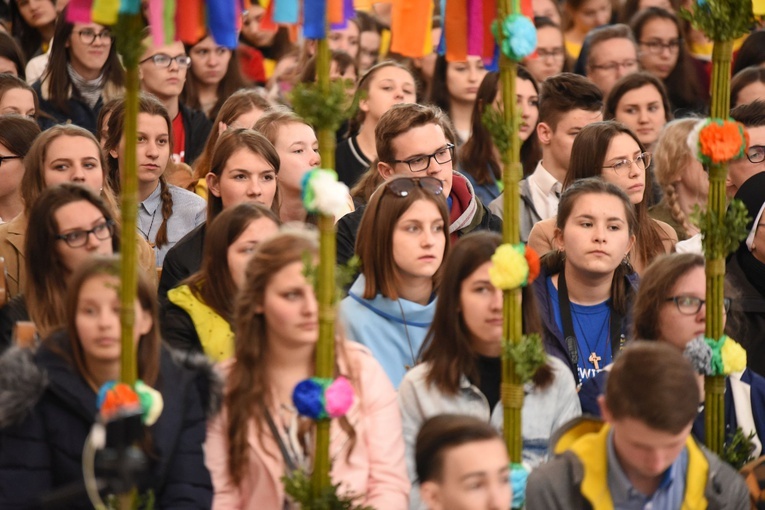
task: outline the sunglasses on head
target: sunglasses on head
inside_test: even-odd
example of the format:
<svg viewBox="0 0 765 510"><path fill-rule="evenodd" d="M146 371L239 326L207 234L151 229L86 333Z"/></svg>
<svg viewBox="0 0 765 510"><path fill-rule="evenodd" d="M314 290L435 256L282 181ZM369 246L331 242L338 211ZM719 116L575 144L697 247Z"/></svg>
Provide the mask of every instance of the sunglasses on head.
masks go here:
<svg viewBox="0 0 765 510"><path fill-rule="evenodd" d="M385 188L400 197L407 197L413 189L418 186L423 189L435 195L440 195L443 191L443 185L441 181L433 177L412 177L408 178L398 178L387 182Z"/></svg>

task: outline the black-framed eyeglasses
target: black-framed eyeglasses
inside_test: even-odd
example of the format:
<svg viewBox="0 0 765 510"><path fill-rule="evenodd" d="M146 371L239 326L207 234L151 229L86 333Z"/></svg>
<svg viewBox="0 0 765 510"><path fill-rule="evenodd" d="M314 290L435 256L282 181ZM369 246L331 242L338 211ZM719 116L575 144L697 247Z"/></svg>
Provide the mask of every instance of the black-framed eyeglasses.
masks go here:
<svg viewBox="0 0 765 510"><path fill-rule="evenodd" d="M99 32L97 32L92 29L83 29L77 32L77 33L82 43L89 45L92 45L97 39L101 39L108 43L112 42L114 37L110 29L105 29Z"/></svg>
<svg viewBox="0 0 765 510"><path fill-rule="evenodd" d="M537 48L537 58L540 60L551 59L555 60L559 59L563 59L565 55L565 51L564 47L558 47L550 49L542 48Z"/></svg>
<svg viewBox="0 0 765 510"><path fill-rule="evenodd" d="M166 54L160 53L147 58L139 62L142 64L151 60L156 67L165 68L169 68L174 60L180 68L188 68L191 63L191 58L187 55L179 55L172 57Z"/></svg>
<svg viewBox="0 0 765 510"><path fill-rule="evenodd" d="M706 300L693 296L680 295L666 298L665 302L674 302L679 312L684 315L696 315L700 310L702 305L705 305ZM723 309L726 314L730 309L732 302L731 298L723 298Z"/></svg>
<svg viewBox="0 0 765 510"><path fill-rule="evenodd" d="M72 231L66 234L60 234L56 236L56 239L63 240L70 248L79 248L85 246L88 242L89 237L92 233L98 240L106 240L111 238L114 234L115 224L112 220L108 220L95 225L91 230L78 230Z"/></svg>
<svg viewBox="0 0 765 510"><path fill-rule="evenodd" d="M23 159L23 157L22 156L12 155L10 156L0 156L0 166L2 166L2 163L7 160L18 159Z"/></svg>
<svg viewBox="0 0 765 510"><path fill-rule="evenodd" d="M403 163L408 165L411 172L418 172L425 171L430 165L430 159L433 158L439 164L444 164L450 162L453 158L454 144L449 143L432 154L428 155L422 155L413 157L406 160L393 160L392 163Z"/></svg>
<svg viewBox="0 0 765 510"><path fill-rule="evenodd" d="M748 148L746 155L748 160L752 163L759 163L765 161L765 146L761 145L756 145Z"/></svg>
<svg viewBox="0 0 765 510"><path fill-rule="evenodd" d="M668 49L670 53L674 53L678 52L680 47L683 42L682 38L679 38L665 43L665 42L657 40L651 41L640 41L639 44L646 47L651 54L658 55L662 53L664 49Z"/></svg>
<svg viewBox="0 0 765 510"><path fill-rule="evenodd" d="M617 174L629 169L632 165L634 163L638 169L645 170L650 165L651 159L651 153L645 152L636 156L634 160L626 159L621 159L610 165L604 165L604 168L612 168Z"/></svg>
<svg viewBox="0 0 765 510"><path fill-rule="evenodd" d="M440 195L443 191L443 183L437 178L429 177L411 177L397 178L386 182L385 188L397 196L402 197L406 197L417 186L435 195Z"/></svg>
<svg viewBox="0 0 765 510"><path fill-rule="evenodd" d="M638 61L634 59L631 59L620 62L610 62L606 64L602 64L598 65L594 64L590 64L590 68L594 70L602 70L608 72L614 72L621 68L628 70L634 68L636 69L638 65Z"/></svg>

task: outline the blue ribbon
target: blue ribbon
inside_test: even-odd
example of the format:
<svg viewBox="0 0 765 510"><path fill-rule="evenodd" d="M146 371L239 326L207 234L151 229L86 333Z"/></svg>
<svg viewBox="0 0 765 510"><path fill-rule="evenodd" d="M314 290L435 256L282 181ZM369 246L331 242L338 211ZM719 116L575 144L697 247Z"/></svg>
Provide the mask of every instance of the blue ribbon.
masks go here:
<svg viewBox="0 0 765 510"><path fill-rule="evenodd" d="M304 18L303 33L305 38L310 39L324 39L326 36L325 28L326 10L326 0L305 0L304 5Z"/></svg>
<svg viewBox="0 0 765 510"><path fill-rule="evenodd" d="M274 2L273 19L275 23L292 24L297 24L299 20L299 4L298 0L270 0Z"/></svg>
<svg viewBox="0 0 765 510"><path fill-rule="evenodd" d="M209 31L217 44L230 49L236 49L238 43L236 22L238 14L235 7L235 3L228 0L208 0L206 10Z"/></svg>

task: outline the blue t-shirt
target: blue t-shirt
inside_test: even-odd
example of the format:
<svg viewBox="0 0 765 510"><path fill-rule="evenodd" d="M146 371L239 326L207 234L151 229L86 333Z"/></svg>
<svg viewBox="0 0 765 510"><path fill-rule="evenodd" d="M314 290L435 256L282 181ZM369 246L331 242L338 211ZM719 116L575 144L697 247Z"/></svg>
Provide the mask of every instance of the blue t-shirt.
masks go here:
<svg viewBox="0 0 765 510"><path fill-rule="evenodd" d="M598 304L589 306L570 303L574 333L578 346L578 361L577 366L580 382L594 376L612 362L612 353L610 339L610 318L611 312L609 304L610 299ZM553 283L550 276L546 281L557 325L563 332L558 292ZM597 368L594 366L597 361Z"/></svg>

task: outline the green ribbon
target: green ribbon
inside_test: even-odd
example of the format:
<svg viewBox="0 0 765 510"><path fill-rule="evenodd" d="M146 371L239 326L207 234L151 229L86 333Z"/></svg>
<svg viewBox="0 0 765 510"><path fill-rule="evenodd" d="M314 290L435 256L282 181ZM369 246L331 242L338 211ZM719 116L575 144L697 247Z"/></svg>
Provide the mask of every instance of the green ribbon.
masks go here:
<svg viewBox="0 0 765 510"><path fill-rule="evenodd" d="M728 337L724 334L718 341L708 337L705 337L705 341L712 351L711 366L711 371L713 376L724 375L724 368L721 350Z"/></svg>

